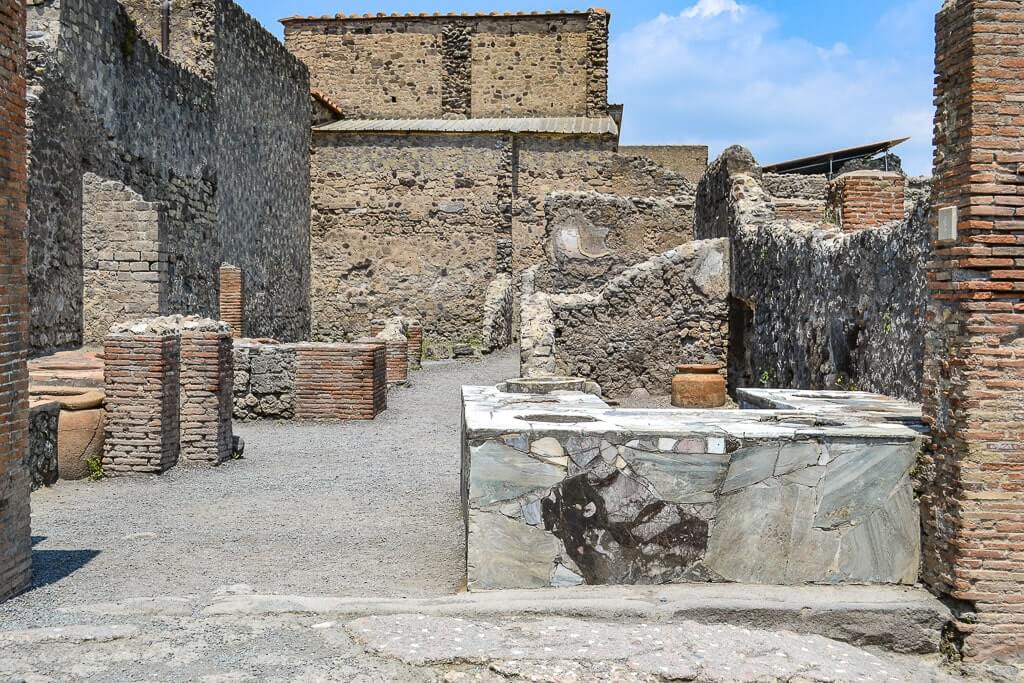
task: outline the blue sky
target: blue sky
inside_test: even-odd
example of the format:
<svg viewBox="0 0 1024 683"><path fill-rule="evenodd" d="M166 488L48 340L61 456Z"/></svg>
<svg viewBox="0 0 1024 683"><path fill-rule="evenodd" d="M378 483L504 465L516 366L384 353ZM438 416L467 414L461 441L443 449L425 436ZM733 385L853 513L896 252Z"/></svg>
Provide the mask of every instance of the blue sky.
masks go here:
<svg viewBox="0 0 1024 683"><path fill-rule="evenodd" d="M610 99L626 105L623 144L701 143L711 145L713 155L730 144L744 144L764 163L890 138L911 136L915 139L898 149L909 173L928 174L931 163L933 56L933 18L942 0L657 0L633 1L605 0L599 4L612 12ZM476 0L472 2L435 0L299 0L283 3L264 0L241 0L242 5L279 35L281 16L376 12L464 12L584 8L561 0Z"/></svg>

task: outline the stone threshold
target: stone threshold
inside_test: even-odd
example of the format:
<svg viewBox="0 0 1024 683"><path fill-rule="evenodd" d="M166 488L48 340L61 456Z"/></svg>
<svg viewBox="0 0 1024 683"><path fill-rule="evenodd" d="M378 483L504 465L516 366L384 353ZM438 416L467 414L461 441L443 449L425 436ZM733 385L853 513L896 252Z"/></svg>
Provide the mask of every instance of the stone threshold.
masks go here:
<svg viewBox="0 0 1024 683"><path fill-rule="evenodd" d="M509 617L569 617L628 622L668 623L686 621L820 636L855 645L875 647L902 654L931 654L939 652L943 628L952 620L950 610L924 589L878 586L806 586L794 587L739 584L687 584L664 586L584 586L572 588L478 592L423 599L388 599L285 595L227 594L205 601L198 598L149 598L63 609L67 612L115 616L141 615L256 616L296 614L353 617L415 614L483 619Z"/></svg>

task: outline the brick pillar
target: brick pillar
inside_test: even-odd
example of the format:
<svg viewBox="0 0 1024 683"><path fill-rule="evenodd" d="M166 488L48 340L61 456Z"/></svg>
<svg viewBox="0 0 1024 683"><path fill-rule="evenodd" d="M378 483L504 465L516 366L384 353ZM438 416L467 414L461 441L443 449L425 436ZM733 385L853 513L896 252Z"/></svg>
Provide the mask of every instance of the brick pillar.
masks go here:
<svg viewBox="0 0 1024 683"><path fill-rule="evenodd" d="M896 221L903 221L905 213L906 178L898 173L866 170L843 174L830 183L828 193L828 205L844 232L852 232L881 226Z"/></svg>
<svg viewBox="0 0 1024 683"><path fill-rule="evenodd" d="M372 420L386 408L386 348L383 342L371 341L348 344L301 344L296 346L295 415L297 420Z"/></svg>
<svg viewBox="0 0 1024 683"><path fill-rule="evenodd" d="M1024 100L1024 7L1019 0L948 0L937 18L935 179L932 258L929 267L930 297L923 408L932 432L932 448L921 469L924 551L923 578L933 589L965 603L957 624L966 660L1013 658L1024 654L1024 326L1024 121L1021 104Z"/></svg>
<svg viewBox="0 0 1024 683"><path fill-rule="evenodd" d="M181 368L180 384L181 456L188 462L218 465L229 459L233 453L232 414L233 410L233 346L231 334L223 331L186 330L181 333Z"/></svg>
<svg viewBox="0 0 1024 683"><path fill-rule="evenodd" d="M241 269L235 266L224 264L220 266L220 319L231 325L233 336L237 338L244 336L244 294L243 275Z"/></svg>
<svg viewBox="0 0 1024 683"><path fill-rule="evenodd" d="M409 370L418 370L422 368L423 346L423 325L417 321L411 321L407 327L409 366Z"/></svg>
<svg viewBox="0 0 1024 683"><path fill-rule="evenodd" d="M105 340L106 436L103 461L103 472L109 476L165 472L177 464L180 450L179 415L180 378L179 373L180 342L177 333L162 335L109 334Z"/></svg>
<svg viewBox="0 0 1024 683"><path fill-rule="evenodd" d="M25 83L23 77L25 62L25 10L23 0L13 0L0 7L0 602L21 592L29 586L31 577L30 484L22 459L28 447L28 379L26 365L26 353L28 342L28 311L26 221Z"/></svg>
<svg viewBox="0 0 1024 683"><path fill-rule="evenodd" d="M409 368L409 344L406 338L397 337L383 339L386 346L386 376L388 384L404 384L408 382Z"/></svg>

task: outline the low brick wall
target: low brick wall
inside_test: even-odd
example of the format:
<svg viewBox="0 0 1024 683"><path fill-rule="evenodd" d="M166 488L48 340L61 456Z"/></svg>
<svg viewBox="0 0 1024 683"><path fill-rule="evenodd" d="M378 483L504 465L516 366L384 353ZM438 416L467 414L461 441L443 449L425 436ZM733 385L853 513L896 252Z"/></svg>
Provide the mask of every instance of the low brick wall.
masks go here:
<svg viewBox="0 0 1024 683"><path fill-rule="evenodd" d="M180 452L179 402L180 394L180 342L177 333L138 335L123 333L107 335L104 345L105 360L106 434L102 471L109 477L133 474L161 474L177 464Z"/></svg>
<svg viewBox="0 0 1024 683"><path fill-rule="evenodd" d="M387 378L386 373L386 346L383 342L366 341L348 344L296 344L296 385L295 418L301 420L371 420L386 409Z"/></svg>
<svg viewBox="0 0 1024 683"><path fill-rule="evenodd" d="M233 409L233 371L232 338L228 331L182 331L181 340L181 456L188 462L219 464L230 458L233 451L232 417Z"/></svg>
<svg viewBox="0 0 1024 683"><path fill-rule="evenodd" d="M882 226L889 223L903 221L905 214L906 179L902 174L872 171L857 171L842 175L831 182L829 187L828 204L843 231L849 232Z"/></svg>
<svg viewBox="0 0 1024 683"><path fill-rule="evenodd" d="M220 319L231 325L233 336L237 338L244 336L244 292L243 277L241 269L235 266L225 264L220 267Z"/></svg>
<svg viewBox="0 0 1024 683"><path fill-rule="evenodd" d="M775 199L776 213L778 219L796 220L818 224L823 222L826 218L827 206L824 201L797 199Z"/></svg>

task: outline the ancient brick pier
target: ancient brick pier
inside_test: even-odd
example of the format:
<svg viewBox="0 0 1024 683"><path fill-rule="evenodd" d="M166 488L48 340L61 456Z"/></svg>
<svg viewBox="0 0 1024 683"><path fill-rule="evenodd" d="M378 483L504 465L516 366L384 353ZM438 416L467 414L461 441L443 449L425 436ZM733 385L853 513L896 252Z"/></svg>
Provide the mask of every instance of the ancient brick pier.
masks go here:
<svg viewBox="0 0 1024 683"><path fill-rule="evenodd" d="M925 416L932 429L934 449L923 474L924 578L934 588L962 602L957 626L967 660L1016 657L1024 653L1024 267L1024 123L1020 114L1024 96L1024 5L1004 0L948 0L937 18L935 180L932 261L929 265L930 304L924 392Z"/></svg>
<svg viewBox="0 0 1024 683"><path fill-rule="evenodd" d="M348 344L301 344L296 346L295 419L312 421L335 420L371 420L386 409L386 345L379 341L367 341Z"/></svg>
<svg viewBox="0 0 1024 683"><path fill-rule="evenodd" d="M181 394L180 399L181 415L181 455L187 461L197 463L221 464L233 455L232 417L233 407L233 357L231 333L223 323L216 324L183 329L181 335Z"/></svg>
<svg viewBox="0 0 1024 683"><path fill-rule="evenodd" d="M25 64L25 45L24 4L22 0L13 0L0 7L0 601L27 588L31 572L31 550L28 476L21 460L28 443L28 379L25 365L28 327L28 295L26 277L26 203L25 82L22 74Z"/></svg>

